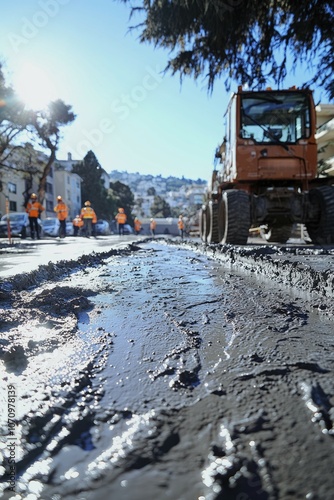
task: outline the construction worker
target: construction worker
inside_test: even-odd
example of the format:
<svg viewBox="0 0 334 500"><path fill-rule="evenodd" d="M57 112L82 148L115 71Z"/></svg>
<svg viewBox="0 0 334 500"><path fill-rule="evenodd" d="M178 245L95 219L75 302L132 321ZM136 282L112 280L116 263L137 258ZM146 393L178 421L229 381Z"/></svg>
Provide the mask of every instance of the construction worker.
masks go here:
<svg viewBox="0 0 334 500"><path fill-rule="evenodd" d="M31 238L35 240L35 232L36 234L36 238L40 240L40 231L38 221L40 214L44 211L44 207L37 200L37 195L33 192L30 197L31 201L27 203L26 210L28 214L29 221L31 234Z"/></svg>
<svg viewBox="0 0 334 500"><path fill-rule="evenodd" d="M59 235L58 233L59 238L65 238L66 236L66 220L68 216L68 208L64 201L63 202L62 196L57 196L57 205L53 208L56 213L60 224L59 229Z"/></svg>
<svg viewBox="0 0 334 500"><path fill-rule="evenodd" d="M180 213L178 221L178 225L179 233L181 237L181 239L183 239L185 226L184 227L183 215L181 214Z"/></svg>
<svg viewBox="0 0 334 500"><path fill-rule="evenodd" d="M152 217L150 220L150 228L151 234L154 238L155 236L156 225L157 225L155 220Z"/></svg>
<svg viewBox="0 0 334 500"><path fill-rule="evenodd" d="M92 222L94 218L95 214L95 212L91 205L90 201L85 201L84 206L81 210L80 216L83 221L84 225L84 228L85 236L89 238L91 236L92 232Z"/></svg>
<svg viewBox="0 0 334 500"><path fill-rule="evenodd" d="M123 208L119 208L118 211L118 213L115 218L117 222L118 226L119 235L124 235L124 226L127 220L127 217L125 213Z"/></svg>
<svg viewBox="0 0 334 500"><path fill-rule="evenodd" d="M83 221L80 216L79 214L73 219L72 223L74 232L74 236L78 236L80 228L83 227Z"/></svg>
<svg viewBox="0 0 334 500"><path fill-rule="evenodd" d="M135 216L134 222L134 226L135 234L138 235L140 233L141 229L141 221L136 217Z"/></svg>

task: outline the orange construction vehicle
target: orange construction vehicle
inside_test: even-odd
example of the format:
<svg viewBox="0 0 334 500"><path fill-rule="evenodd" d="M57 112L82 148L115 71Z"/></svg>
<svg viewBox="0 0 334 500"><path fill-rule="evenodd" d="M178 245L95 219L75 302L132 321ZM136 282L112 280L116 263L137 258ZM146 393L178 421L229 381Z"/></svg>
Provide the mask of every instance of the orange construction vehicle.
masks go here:
<svg viewBox="0 0 334 500"><path fill-rule="evenodd" d="M312 93L309 89L298 89L294 87L287 90L278 90L248 91L239 87L237 92L232 95L225 116L226 137L216 152L216 158L219 162L219 171L216 165L206 193L205 200L200 213L200 236L204 242L215 243L246 244L250 229L259 226L261 236L268 241L284 243L289 239L294 223L304 224L313 243L318 244L334 244L334 177L321 177L317 170L316 113Z"/></svg>

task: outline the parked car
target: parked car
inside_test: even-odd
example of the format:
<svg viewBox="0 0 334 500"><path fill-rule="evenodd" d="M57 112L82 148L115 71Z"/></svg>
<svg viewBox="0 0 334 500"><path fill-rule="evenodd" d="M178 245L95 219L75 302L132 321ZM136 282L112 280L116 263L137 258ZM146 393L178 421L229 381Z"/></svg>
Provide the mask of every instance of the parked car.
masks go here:
<svg viewBox="0 0 334 500"><path fill-rule="evenodd" d="M96 235L110 235L111 233L110 227L108 221L100 219L96 221L95 228Z"/></svg>
<svg viewBox="0 0 334 500"><path fill-rule="evenodd" d="M74 235L74 231L73 224L71 221L67 221L66 224L66 235L68 236L72 236Z"/></svg>
<svg viewBox="0 0 334 500"><path fill-rule="evenodd" d="M59 233L59 228L60 224L58 219L56 218L47 218L42 221L43 230L45 235L53 237L57 237Z"/></svg>
<svg viewBox="0 0 334 500"><path fill-rule="evenodd" d="M133 234L134 232L133 228L128 224L125 224L124 227L124 234L126 235Z"/></svg>
<svg viewBox="0 0 334 500"><path fill-rule="evenodd" d="M56 218L47 218L42 221L43 228L44 234L53 237L58 237L59 235L59 231L60 223L58 219ZM67 221L66 224L66 235L69 236L73 235L74 231L73 229L73 225L71 221Z"/></svg>
<svg viewBox="0 0 334 500"><path fill-rule="evenodd" d="M7 218L9 215L11 236L16 237L18 236L24 239L31 236L28 214L25 212L12 212L7 215L2 216L0 222L0 237L8 237L8 231ZM38 219L38 222L40 230L40 236L43 236L43 232L44 234L42 223L40 219Z"/></svg>

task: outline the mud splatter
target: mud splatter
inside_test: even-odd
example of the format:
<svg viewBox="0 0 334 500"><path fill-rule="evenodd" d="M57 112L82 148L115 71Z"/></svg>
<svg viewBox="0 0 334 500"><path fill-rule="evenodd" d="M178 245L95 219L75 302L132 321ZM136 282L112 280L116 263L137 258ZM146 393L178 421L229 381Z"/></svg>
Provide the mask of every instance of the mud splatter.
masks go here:
<svg viewBox="0 0 334 500"><path fill-rule="evenodd" d="M333 333L331 291L330 250L318 249L316 266L309 265L306 259L313 256L305 249L208 247L187 242L145 241L126 248L84 257L76 261L42 266L36 271L0 283L1 297L0 350L4 382L16 384L19 398L15 420L15 433L20 443L16 458L16 498L50 499L55 498L91 500L109 498L140 500L147 498L193 500L250 498L274 500L325 498L334 495L333 462ZM4 439L0 444L4 458L1 471L8 472L8 449ZM4 481L0 487L4 498L11 498ZM2 436L8 433L7 421L1 420ZM324 270L321 259L329 259Z"/></svg>

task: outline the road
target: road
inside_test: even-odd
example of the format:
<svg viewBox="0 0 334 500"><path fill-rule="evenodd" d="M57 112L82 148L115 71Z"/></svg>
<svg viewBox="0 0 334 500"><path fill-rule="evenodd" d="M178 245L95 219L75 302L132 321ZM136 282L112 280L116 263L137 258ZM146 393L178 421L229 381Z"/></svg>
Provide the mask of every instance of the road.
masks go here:
<svg viewBox="0 0 334 500"><path fill-rule="evenodd" d="M0 282L2 317L0 343L6 393L2 393L3 408L15 413L15 436L8 435L11 429L4 413L1 425L2 432L3 472L10 486L10 459L13 452L14 492L3 492L4 498L101 500L107 498L115 500L211 500L215 499L328 500L334 497L334 399L333 316L332 312L333 278L331 271L333 249L307 248L294 244L279 248L258 243L244 247L205 246L195 241L123 239L113 237L94 242L42 242L29 256L37 252L32 271L19 274L11 272L7 261L6 275ZM7 403L9 391L14 391L14 408ZM62 263L55 256L59 250L66 257Z"/></svg>

